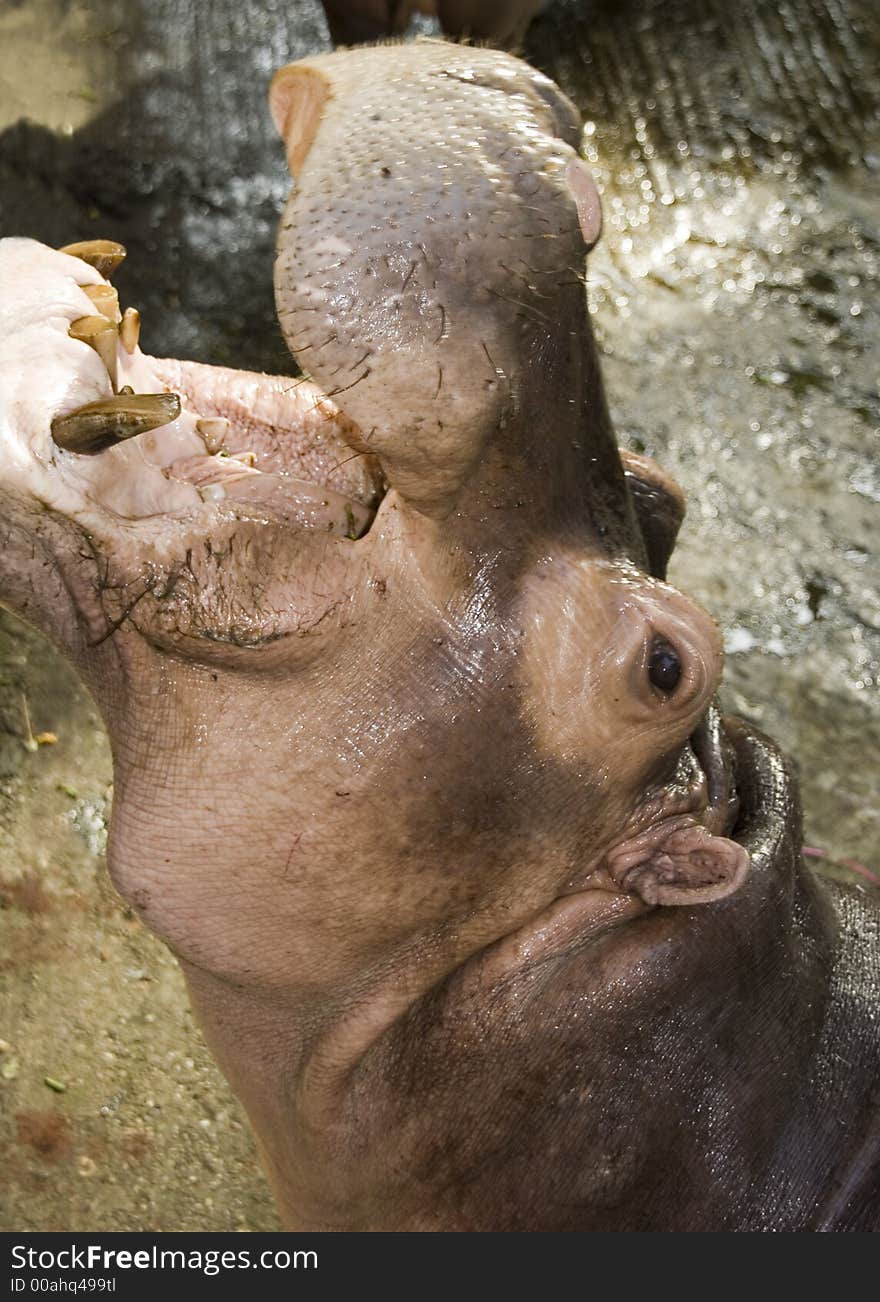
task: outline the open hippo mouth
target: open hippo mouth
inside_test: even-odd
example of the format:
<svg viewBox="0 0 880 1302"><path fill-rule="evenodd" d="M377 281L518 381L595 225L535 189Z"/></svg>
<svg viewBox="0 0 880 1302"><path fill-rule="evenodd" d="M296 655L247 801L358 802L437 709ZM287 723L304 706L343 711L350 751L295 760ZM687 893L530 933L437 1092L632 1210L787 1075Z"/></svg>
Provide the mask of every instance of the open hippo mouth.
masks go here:
<svg viewBox="0 0 880 1302"><path fill-rule="evenodd" d="M105 240L71 246L77 261L53 259L47 250L20 240L6 244L4 272L24 281L34 301L52 303L60 314L41 323L49 365L56 370L49 381L79 394L96 389L95 399L51 420L53 447L33 449L39 461L51 460L60 479L78 488L84 500L127 521L198 513L200 505L228 501L231 507L271 514L298 527L357 538L366 530L385 489L377 459L359 443L354 428L316 386L301 379L265 376L148 357L138 347L139 317L133 308L120 313L117 294L98 269L125 256L122 247ZM27 323L21 321L15 334L27 335ZM66 293L59 272L67 273Z"/></svg>
<svg viewBox="0 0 880 1302"><path fill-rule="evenodd" d="M121 309L108 275L125 255L123 247L106 240L89 241L58 253L27 239L6 239L0 245L3 283L18 287L4 304L2 367L3 432L7 526L45 536L52 551L75 553L64 580L87 626L86 644L96 646L158 597L170 612L183 570L191 571L195 551L205 563L224 554L225 541L248 527L277 552L279 539L313 535L331 547L363 537L388 489L377 457L365 447L354 424L308 379L263 375L146 356L138 346L139 316L134 308ZM289 592L286 611L269 601L262 611L253 583L221 609L208 602L191 626L195 635L238 646L260 645L289 630L324 614L313 601L304 613ZM85 536L98 572L85 579L81 566L82 540L70 547L70 524ZM41 384L35 387L32 374L34 357L41 357ZM255 542L249 564L259 571L259 542ZM152 623L161 640L162 617Z"/></svg>

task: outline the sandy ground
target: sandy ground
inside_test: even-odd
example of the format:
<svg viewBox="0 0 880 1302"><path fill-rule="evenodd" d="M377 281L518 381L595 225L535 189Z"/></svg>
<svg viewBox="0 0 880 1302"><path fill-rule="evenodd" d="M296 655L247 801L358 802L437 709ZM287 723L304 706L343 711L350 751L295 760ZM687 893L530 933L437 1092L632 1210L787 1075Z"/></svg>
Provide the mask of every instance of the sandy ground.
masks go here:
<svg viewBox="0 0 880 1302"><path fill-rule="evenodd" d="M105 823L111 792L111 765L106 740L91 701L72 674L42 640L5 615L0 626L6 737L23 752L5 756L0 866L0 1148L3 1152L2 1229L211 1230L274 1229L276 1224L247 1127L194 1027L175 961L120 902L103 870ZM54 728L58 742L25 752L22 713L26 700L35 733Z"/></svg>
<svg viewBox="0 0 880 1302"><path fill-rule="evenodd" d="M877 18L867 3L668 5L591 4L555 3L533 30L527 52L574 96L589 122L585 144L605 193L606 233L588 274L612 405L623 443L656 454L686 486L692 506L670 576L721 620L729 653L724 701L780 739L801 766L808 842L826 856L813 862L864 886L880 865L878 650L880 607L871 523L876 521L877 353L868 328L877 311L880 228L875 203ZM0 1230L265 1230L277 1225L241 1112L204 1050L173 961L118 901L102 869L111 776L106 740L88 696L48 645L9 616L0 617ZM125 239L131 254L119 288L145 310L147 341L184 355L276 368L282 355L272 320L270 243L286 180L262 101L271 68L326 41L315 4L74 2L32 0L0 14L0 233L28 234L57 243L94 234ZM58 740L30 745L44 731Z"/></svg>

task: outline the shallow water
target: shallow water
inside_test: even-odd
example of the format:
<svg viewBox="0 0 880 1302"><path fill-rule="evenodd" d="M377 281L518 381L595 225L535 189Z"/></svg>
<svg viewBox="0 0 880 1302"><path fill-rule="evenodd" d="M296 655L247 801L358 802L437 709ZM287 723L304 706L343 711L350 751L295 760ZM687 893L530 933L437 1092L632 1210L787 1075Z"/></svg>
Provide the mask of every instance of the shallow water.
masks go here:
<svg viewBox="0 0 880 1302"><path fill-rule="evenodd" d="M836 873L843 858L880 870L880 802L876 776L880 737L880 604L872 523L878 499L878 354L869 332L878 310L877 59L880 13L861 0L723 4L637 0L582 4L558 1L531 30L527 53L574 97L588 122L585 144L604 192L607 231L589 266L590 292L609 394L622 442L657 456L684 484L691 504L670 576L722 621L728 652L724 701L778 738L801 766L808 842L831 857L816 861ZM104 736L88 697L48 646L9 617L0 616L0 1144L9 1144L0 1203L0 1229L264 1229L276 1225L248 1135L191 1022L174 962L118 902L102 875L101 855L111 773ZM273 318L271 267L275 220L288 186L282 157L264 108L265 86L274 66L326 44L321 12L306 0L216 0L212 3L32 0L0 13L0 233L28 234L56 244L100 234L123 240L131 255L116 279L123 299L142 308L146 348L275 370L288 364ZM59 741L28 751L25 705L33 733L51 730Z"/></svg>

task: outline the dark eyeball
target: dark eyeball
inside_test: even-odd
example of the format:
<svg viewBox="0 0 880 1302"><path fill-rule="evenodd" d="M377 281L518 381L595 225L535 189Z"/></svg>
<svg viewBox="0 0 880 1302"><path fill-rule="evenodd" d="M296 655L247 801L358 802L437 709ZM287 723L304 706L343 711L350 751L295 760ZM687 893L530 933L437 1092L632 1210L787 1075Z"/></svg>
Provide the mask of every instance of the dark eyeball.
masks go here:
<svg viewBox="0 0 880 1302"><path fill-rule="evenodd" d="M678 654L672 646L662 638L656 638L652 644L648 659L648 676L652 686L668 695L672 694L678 686L682 676L682 665Z"/></svg>

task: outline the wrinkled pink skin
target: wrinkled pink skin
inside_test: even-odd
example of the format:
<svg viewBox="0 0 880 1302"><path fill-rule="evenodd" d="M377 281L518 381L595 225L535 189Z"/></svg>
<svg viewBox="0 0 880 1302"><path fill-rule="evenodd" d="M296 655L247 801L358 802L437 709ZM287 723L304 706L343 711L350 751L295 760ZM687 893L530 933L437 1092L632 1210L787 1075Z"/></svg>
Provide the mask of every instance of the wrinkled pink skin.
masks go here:
<svg viewBox="0 0 880 1302"><path fill-rule="evenodd" d="M828 1041L838 922L797 868L798 823L789 781L776 755L739 730L725 738L709 708L720 674L719 636L707 614L646 570L663 571L680 513L675 489L656 467L631 463L639 526L608 423L577 272L599 229L597 198L576 158L574 110L546 80L507 56L432 44L325 56L278 75L271 103L298 180L280 230L276 285L281 322L293 350L319 386L121 354L119 383L182 393L186 410L174 425L89 458L54 448L50 419L110 392L102 362L66 330L89 306L78 286L101 279L84 264L23 240L0 242L0 534L2 599L54 638L81 671L107 719L116 769L109 863L117 887L178 956L208 1040L251 1117L286 1226L294 1228L627 1229L794 1228L834 1221L859 1194L871 1049L865 1036ZM256 465L238 471L203 445L194 416L229 416L228 451L252 451ZM676 647L683 677L671 694L652 686L647 663L655 636ZM810 1138L828 1115L852 1117L845 1145ZM822 1080L826 1094L798 1101L778 1081Z"/></svg>
<svg viewBox="0 0 880 1302"><path fill-rule="evenodd" d="M530 22L545 6L547 0L322 0L331 36L335 44L351 45L400 35L405 32L413 13L439 18L444 33L454 37L464 37L506 48L513 48L521 41Z"/></svg>

